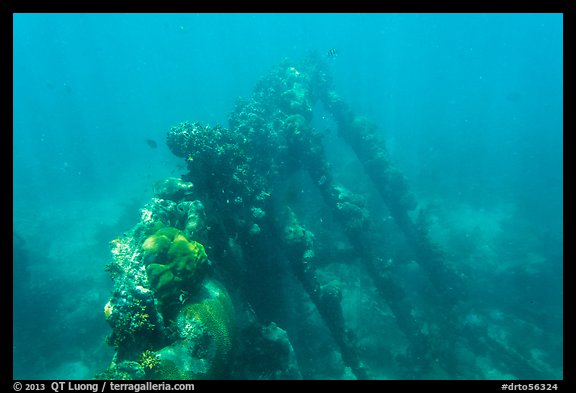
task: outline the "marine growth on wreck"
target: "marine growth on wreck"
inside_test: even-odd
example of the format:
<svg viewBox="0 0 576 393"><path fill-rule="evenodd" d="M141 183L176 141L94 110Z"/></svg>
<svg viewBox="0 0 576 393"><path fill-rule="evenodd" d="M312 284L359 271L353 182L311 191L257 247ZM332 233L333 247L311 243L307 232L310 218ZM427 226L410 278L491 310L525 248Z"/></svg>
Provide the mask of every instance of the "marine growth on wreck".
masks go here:
<svg viewBox="0 0 576 393"><path fill-rule="evenodd" d="M479 355L487 361L498 359L498 367L507 377L546 376L548 371L520 351L512 350L507 340L493 334L467 311L471 301L463 274L430 236L427 216L410 190L409 182L391 160L374 122L355 113L335 90L323 59L312 56L302 61L282 61L259 81L250 97L238 100L226 126L186 120L167 130L166 142L170 150L186 164L186 172L154 184L154 196L141 210L140 220L128 231L111 242L112 261L106 265L114 284L110 298L102 310L112 330L106 341L116 350L110 365L97 378L110 379L297 379L306 378L375 379L424 379L440 375L448 379L476 377L473 361L462 361ZM324 150L323 133L312 125L318 110L332 117L336 133L351 148L394 224L385 224L352 184L343 184L332 170ZM343 265L370 278L364 299L374 309L373 318L387 322L363 324L354 319L353 309L344 306L358 278L351 274L334 274ZM329 214L330 225L311 223L300 207L314 203ZM410 268L426 283L421 293L412 292L402 276ZM294 196L293 186L302 180L313 186L312 199L303 201ZM379 348L376 361L373 348Z"/></svg>

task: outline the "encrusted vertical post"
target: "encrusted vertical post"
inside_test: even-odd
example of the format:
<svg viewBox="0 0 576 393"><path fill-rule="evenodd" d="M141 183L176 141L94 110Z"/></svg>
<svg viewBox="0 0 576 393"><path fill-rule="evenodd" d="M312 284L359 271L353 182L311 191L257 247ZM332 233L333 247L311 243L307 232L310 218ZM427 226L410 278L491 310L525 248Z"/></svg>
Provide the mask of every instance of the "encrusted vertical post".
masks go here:
<svg viewBox="0 0 576 393"><path fill-rule="evenodd" d="M416 370L424 370L428 364L427 360L431 353L427 337L421 333L421 327L411 314L412 308L408 303L403 289L397 283L388 271L384 271L378 268L376 264L377 256L374 252L375 248L367 234L371 232L371 224L368 213L363 204L362 198L343 187L335 183L324 158L322 146L316 146L310 149L316 152L309 156L306 165L308 172L313 179L323 179L316 183L325 203L331 210L335 218L341 225L356 254L364 265L382 299L387 303L396 319L398 326L408 339L409 343L408 355Z"/></svg>
<svg viewBox="0 0 576 393"><path fill-rule="evenodd" d="M335 341L340 348L342 359L345 365L349 367L358 379L370 379L369 373L363 362L359 359L352 332L346 328L341 305L342 295L341 290L337 285L331 284L322 285L318 282L314 263L313 234L300 225L296 216L292 210L288 209L287 223L281 236L287 256L295 275L302 284L330 331Z"/></svg>
<svg viewBox="0 0 576 393"><path fill-rule="evenodd" d="M390 213L412 247L417 262L427 273L430 279L446 306L453 306L465 297L463 282L455 271L445 263L445 256L438 246L429 238L426 227L417 225L410 217L409 211L414 210L417 204L415 198L409 190L405 176L391 163L385 144L376 133L376 126L366 118L355 115L337 93L330 89L325 85L319 85L319 96L325 107L332 115L338 126L338 133L356 154L364 169L387 206Z"/></svg>

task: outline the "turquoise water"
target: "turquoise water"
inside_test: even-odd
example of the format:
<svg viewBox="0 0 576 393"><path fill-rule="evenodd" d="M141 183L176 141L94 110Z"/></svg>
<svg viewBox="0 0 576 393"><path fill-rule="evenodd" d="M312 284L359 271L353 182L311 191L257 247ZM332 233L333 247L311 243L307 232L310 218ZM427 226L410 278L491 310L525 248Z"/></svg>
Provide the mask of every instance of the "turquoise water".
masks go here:
<svg viewBox="0 0 576 393"><path fill-rule="evenodd" d="M311 14L307 15L237 14L18 14L14 16L14 110L13 159L14 299L13 377L20 379L88 379L107 368L114 351L104 340L111 330L102 312L113 286L105 267L111 258L109 242L131 228L140 218L139 209L152 198L155 181L185 173L185 161L173 155L164 142L170 127L185 120L225 125L238 97L249 97L258 81L284 58L300 59L315 51L324 57L335 89L354 111L371 119L421 207L427 208L431 239L445 250L447 263L460 274L467 287L468 299L460 305L458 317L462 342L450 351L453 362L465 365L456 372L437 366L422 375L401 362L407 340L390 310L375 291L370 275L352 260L335 259L318 266L322 279L340 281L343 312L348 326L354 331L361 358L377 379L439 378L444 379L562 379L562 262L563 258L562 15L553 14ZM365 197L367 206L381 227L389 229L390 250L383 258L402 265L395 272L424 331L435 330L426 312L428 284L396 227L383 224L392 220L350 147L338 136L333 118L315 107L313 125L324 134L322 142L333 173L342 184ZM337 379L350 377L305 292L291 281L273 298L253 302L256 313L287 331L304 379ZM315 232L319 247L347 249L346 239L308 181L287 185L286 198L294 205L305 225ZM480 331L507 351L499 356L493 348L472 344L468 336ZM338 56L325 56L334 47Z"/></svg>

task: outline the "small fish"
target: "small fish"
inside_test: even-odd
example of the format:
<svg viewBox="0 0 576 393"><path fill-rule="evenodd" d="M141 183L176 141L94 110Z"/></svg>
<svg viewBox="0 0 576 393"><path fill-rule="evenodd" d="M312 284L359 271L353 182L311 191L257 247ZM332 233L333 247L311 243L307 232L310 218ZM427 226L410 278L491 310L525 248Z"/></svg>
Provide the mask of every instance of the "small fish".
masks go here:
<svg viewBox="0 0 576 393"><path fill-rule="evenodd" d="M338 52L335 48L330 48L327 53L327 57L331 59L333 59L337 57L339 53Z"/></svg>
<svg viewBox="0 0 576 393"><path fill-rule="evenodd" d="M146 139L145 141L148 145L150 147L154 149L158 147L157 142L154 142L156 141L150 139Z"/></svg>

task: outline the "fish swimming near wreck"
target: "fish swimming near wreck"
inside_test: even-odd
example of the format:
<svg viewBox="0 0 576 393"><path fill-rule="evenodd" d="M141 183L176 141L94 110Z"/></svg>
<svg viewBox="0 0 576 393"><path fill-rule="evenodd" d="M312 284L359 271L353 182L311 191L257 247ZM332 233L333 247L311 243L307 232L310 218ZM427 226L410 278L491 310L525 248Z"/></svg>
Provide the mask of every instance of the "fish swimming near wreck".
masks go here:
<svg viewBox="0 0 576 393"><path fill-rule="evenodd" d="M145 141L148 145L150 147L154 149L157 148L158 145L157 142L151 139L146 139Z"/></svg>
<svg viewBox="0 0 576 393"><path fill-rule="evenodd" d="M340 53L334 48L330 48L327 53L326 56L331 59L335 59L338 55Z"/></svg>

